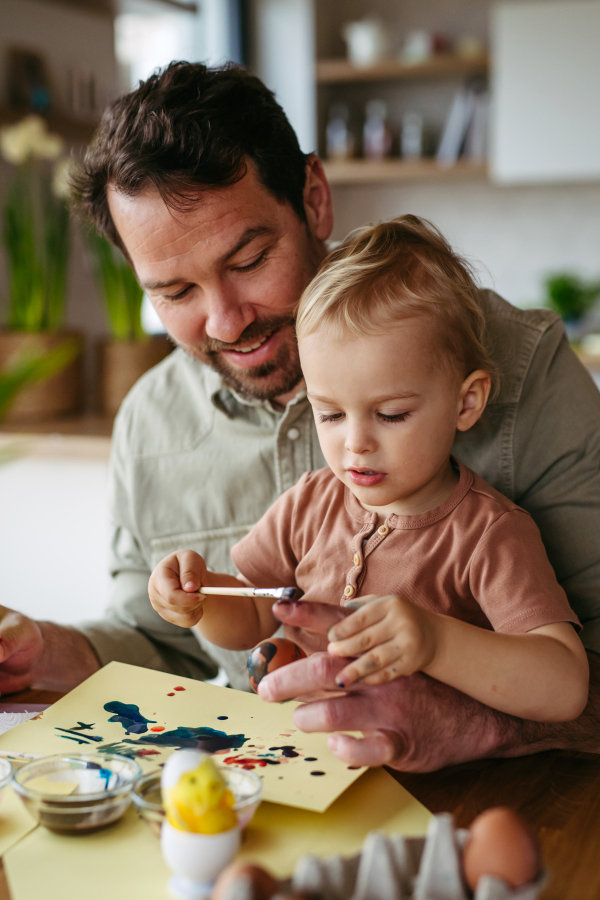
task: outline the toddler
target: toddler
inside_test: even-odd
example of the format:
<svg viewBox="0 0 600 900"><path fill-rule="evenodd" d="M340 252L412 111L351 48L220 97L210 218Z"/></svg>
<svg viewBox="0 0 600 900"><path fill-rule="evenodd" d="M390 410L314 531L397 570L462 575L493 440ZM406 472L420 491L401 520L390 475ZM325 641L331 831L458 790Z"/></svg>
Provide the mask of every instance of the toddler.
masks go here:
<svg viewBox="0 0 600 900"><path fill-rule="evenodd" d="M231 554L241 578L210 572L197 552L183 550L166 557L153 571L149 588L151 603L164 618L178 625L197 628L209 641L228 649L246 649L270 637L279 626L269 599L201 595L202 585L298 586L305 600L356 606L356 611L330 629L329 642L313 632L287 626L284 633L310 653L324 649L349 661L337 678L342 689L359 679L372 685L421 671L500 711L540 722L575 719L586 705L588 682L587 656L575 630L579 624L547 558L537 527L530 516L451 455L456 434L477 426L497 375L484 345L484 324L477 289L467 266L433 227L415 216L359 229L329 256L299 302L297 330L303 372L321 446L329 468L306 474L277 500Z"/></svg>

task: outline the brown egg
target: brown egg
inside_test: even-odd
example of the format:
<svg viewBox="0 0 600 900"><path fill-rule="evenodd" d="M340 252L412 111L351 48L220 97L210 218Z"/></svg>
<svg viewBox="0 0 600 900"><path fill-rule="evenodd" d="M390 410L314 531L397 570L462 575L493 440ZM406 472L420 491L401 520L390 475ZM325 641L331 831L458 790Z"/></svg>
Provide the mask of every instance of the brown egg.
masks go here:
<svg viewBox="0 0 600 900"><path fill-rule="evenodd" d="M280 887L279 882L268 872L260 867L246 863L234 862L221 873L215 885L212 896L212 900L226 900L233 884L240 879L248 879L252 882L253 891L252 896L254 900L267 900L277 893Z"/></svg>
<svg viewBox="0 0 600 900"><path fill-rule="evenodd" d="M463 854L463 869L468 886L474 891L481 876L490 875L500 878L512 889L525 885L535 880L540 868L540 854L537 840L531 829L517 813L505 807L497 807L486 810L473 821L469 830L469 836Z"/></svg>
<svg viewBox="0 0 600 900"><path fill-rule="evenodd" d="M247 663L247 671L250 682L255 691L264 676L278 668L295 661L306 657L306 653L296 644L290 640L283 638L273 638L262 642L251 651Z"/></svg>

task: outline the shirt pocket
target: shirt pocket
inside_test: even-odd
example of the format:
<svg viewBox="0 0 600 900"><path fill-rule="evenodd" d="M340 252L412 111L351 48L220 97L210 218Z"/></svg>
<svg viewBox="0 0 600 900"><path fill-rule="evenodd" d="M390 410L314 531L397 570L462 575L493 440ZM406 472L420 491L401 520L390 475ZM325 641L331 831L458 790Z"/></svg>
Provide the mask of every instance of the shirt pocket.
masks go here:
<svg viewBox="0 0 600 900"><path fill-rule="evenodd" d="M250 531L254 523L244 525L236 525L201 531L181 533L153 539L150 542L152 569L164 557L178 550L185 549L194 550L204 558L207 568L211 571L236 575L237 571L230 557L231 548Z"/></svg>

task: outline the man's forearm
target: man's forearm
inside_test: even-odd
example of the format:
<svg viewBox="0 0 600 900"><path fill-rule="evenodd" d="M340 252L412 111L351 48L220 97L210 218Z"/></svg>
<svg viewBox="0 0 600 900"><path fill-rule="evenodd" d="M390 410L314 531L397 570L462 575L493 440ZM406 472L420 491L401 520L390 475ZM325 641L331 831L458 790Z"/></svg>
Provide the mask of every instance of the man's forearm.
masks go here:
<svg viewBox="0 0 600 900"><path fill-rule="evenodd" d="M31 688L66 692L76 686L100 668L100 663L88 639L75 628L47 622L38 622L43 638L43 650L40 658L33 668L31 679Z"/></svg>

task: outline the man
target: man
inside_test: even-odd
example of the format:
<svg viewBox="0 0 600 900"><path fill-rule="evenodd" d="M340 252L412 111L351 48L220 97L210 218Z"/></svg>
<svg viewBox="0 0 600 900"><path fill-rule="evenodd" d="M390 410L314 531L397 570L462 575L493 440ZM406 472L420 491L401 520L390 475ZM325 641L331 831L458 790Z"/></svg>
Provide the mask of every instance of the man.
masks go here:
<svg viewBox="0 0 600 900"><path fill-rule="evenodd" d="M156 560L182 546L198 550L212 569L231 572L229 550L282 491L296 482L304 471L324 465L302 383L292 319L295 304L323 258L333 222L329 189L317 156L303 156L284 114L261 82L236 67L210 71L200 65L177 63L119 101L107 112L78 182L81 205L99 229L124 250L178 350L137 384L123 405L115 426L111 475L113 601L105 619L73 628L34 622L7 609L0 623L0 691L35 685L68 689L112 658L202 678L216 674L214 659L226 667L232 685L246 686L242 657L199 642L194 632L164 623L153 611L147 597L148 576ZM600 651L600 394L569 348L560 321L548 311L519 311L489 292L481 292L491 342L504 374L501 393L483 422L456 442L455 454L505 494L529 510L539 526L555 570L584 626L583 638L590 650ZM331 698L322 692L333 689L340 662L321 653L265 677L259 693L267 701L312 693L312 701L295 712L296 725L308 731L364 731L363 740L333 733L329 746L351 765L388 763L403 769L424 770L485 755L517 755L551 747L600 748L600 664L591 651L592 688L587 710L574 724L550 726L510 719L423 675ZM284 621L325 633L345 610L299 603L279 608Z"/></svg>

